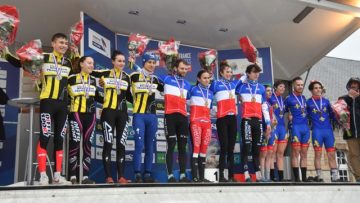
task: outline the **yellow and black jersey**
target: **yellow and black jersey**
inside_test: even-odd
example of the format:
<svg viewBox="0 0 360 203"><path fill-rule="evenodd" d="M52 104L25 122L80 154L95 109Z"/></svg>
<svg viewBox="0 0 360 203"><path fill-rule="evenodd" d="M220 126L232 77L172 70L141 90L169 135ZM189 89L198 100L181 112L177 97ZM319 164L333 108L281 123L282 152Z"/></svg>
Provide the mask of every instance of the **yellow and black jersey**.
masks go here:
<svg viewBox="0 0 360 203"><path fill-rule="evenodd" d="M131 84L129 75L123 71L121 72L115 69L109 70L94 70L91 75L101 79L104 83L104 98L103 109L107 108L111 109L124 111L127 112L127 105L126 101L132 103L132 97L130 89L130 84Z"/></svg>
<svg viewBox="0 0 360 203"><path fill-rule="evenodd" d="M62 56L62 57L54 53L44 53L44 63L42 67L42 87L40 97L40 99L47 99L66 100L68 96L66 87L67 87L68 78L71 73L72 67L70 60ZM56 68L54 57L56 58L57 64ZM59 72L60 73L56 72L58 67ZM61 75L60 77L57 75Z"/></svg>
<svg viewBox="0 0 360 203"><path fill-rule="evenodd" d="M51 53L44 53L44 63L41 70L42 77L41 80L41 90L40 99L48 99L61 100L66 101L68 96L67 91L67 83L68 77L72 71L72 67L71 62L67 57L61 56L55 52ZM6 60L16 67L22 67L20 60L10 54L6 54ZM56 67L54 58L57 60L58 70Z"/></svg>
<svg viewBox="0 0 360 203"><path fill-rule="evenodd" d="M157 90L161 92L163 91L163 85L161 84L156 76L147 77L141 72L135 72L130 75L132 92L133 98L133 113L150 113L155 114L156 112L156 106L155 91Z"/></svg>
<svg viewBox="0 0 360 203"><path fill-rule="evenodd" d="M71 99L70 112L89 113L94 113L95 111L95 105L94 101L96 101L102 103L102 99L99 94L96 88L96 80L94 77L87 74L81 73L77 73L79 74L70 75L68 79L68 89L69 95Z"/></svg>

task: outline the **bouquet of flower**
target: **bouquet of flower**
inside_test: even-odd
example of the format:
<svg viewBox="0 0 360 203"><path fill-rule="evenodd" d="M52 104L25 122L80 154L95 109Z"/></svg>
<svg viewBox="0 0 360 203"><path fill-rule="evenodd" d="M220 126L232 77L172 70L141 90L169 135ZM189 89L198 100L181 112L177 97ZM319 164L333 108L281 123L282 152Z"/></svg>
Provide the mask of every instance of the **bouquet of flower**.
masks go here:
<svg viewBox="0 0 360 203"><path fill-rule="evenodd" d="M240 46L242 50L249 62L254 63L256 63L257 62L258 52L257 50L250 40L247 36L243 36L245 37L241 37L239 41L240 45Z"/></svg>
<svg viewBox="0 0 360 203"><path fill-rule="evenodd" d="M83 23L80 19L80 21L73 25L70 30L70 44L75 44L73 45L79 46L80 43L83 36L84 31L83 28Z"/></svg>
<svg viewBox="0 0 360 203"><path fill-rule="evenodd" d="M160 56L163 61L164 61L169 73L173 73L174 71L174 62L177 60L178 56L178 51L180 43L180 41L175 41L174 38L171 38L170 40L166 42L160 41L158 45L159 49Z"/></svg>
<svg viewBox="0 0 360 203"><path fill-rule="evenodd" d="M43 54L41 41L38 38L37 40L33 40L29 42L16 51L16 55L18 56L21 61L24 70L28 72L34 76L39 76L42 65L44 61L43 58Z"/></svg>
<svg viewBox="0 0 360 203"><path fill-rule="evenodd" d="M347 103L342 99L339 99L336 103L332 105L332 107L338 122L343 129L345 130L348 135L350 135L350 113L347 107Z"/></svg>
<svg viewBox="0 0 360 203"><path fill-rule="evenodd" d="M135 62L135 59L143 54L150 39L147 36L139 34L140 33L134 33L130 35L128 41L128 49L130 58L134 59ZM129 65L130 69L133 69L134 62L129 62Z"/></svg>
<svg viewBox="0 0 360 203"><path fill-rule="evenodd" d="M209 50L204 52L200 52L198 55L199 63L200 61L200 66L204 69L210 72L210 73L214 73L213 72L216 66L217 53L216 50L212 49Z"/></svg>
<svg viewBox="0 0 360 203"><path fill-rule="evenodd" d="M19 22L18 13L16 7L8 5L2 5L4 6L0 6L0 50L1 50L10 45L15 41L16 34Z"/></svg>

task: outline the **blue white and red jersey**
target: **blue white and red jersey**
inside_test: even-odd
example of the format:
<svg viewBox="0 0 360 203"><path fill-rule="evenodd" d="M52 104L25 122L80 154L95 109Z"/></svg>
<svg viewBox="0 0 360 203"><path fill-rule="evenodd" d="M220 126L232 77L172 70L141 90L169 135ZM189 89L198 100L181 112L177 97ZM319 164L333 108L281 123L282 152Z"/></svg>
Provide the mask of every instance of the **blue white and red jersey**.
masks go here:
<svg viewBox="0 0 360 203"><path fill-rule="evenodd" d="M180 113L185 116L186 116L187 113L186 108L186 100L190 98L190 91L191 87L190 83L183 78L176 75L165 75L159 77L160 81L163 83L164 87L164 94L165 110L165 114Z"/></svg>
<svg viewBox="0 0 360 203"><path fill-rule="evenodd" d="M293 118L292 120L292 124L294 125L298 125L302 124L304 125L308 125L308 121L306 107L306 98L302 94L298 95L300 94L291 93L285 100L285 101L286 110L290 112Z"/></svg>
<svg viewBox="0 0 360 203"><path fill-rule="evenodd" d="M203 86L199 84L200 85L193 86L190 92L190 122L197 121L203 121L210 122L210 112L213 95L212 91L207 87L203 87Z"/></svg>
<svg viewBox="0 0 360 203"><path fill-rule="evenodd" d="M216 100L217 104L217 118L220 118L229 115L235 115L237 114L236 101L235 90L237 85L242 83L241 82L240 80L228 81L230 80L220 79L221 80L216 80L211 83L210 89L214 94L214 99Z"/></svg>
<svg viewBox="0 0 360 203"><path fill-rule="evenodd" d="M276 95L274 92L269 99L268 100L268 101L273 108L273 112L277 121L278 124L276 125L280 125L285 126L284 116L285 110L286 112L286 107L284 101L284 100L281 95Z"/></svg>
<svg viewBox="0 0 360 203"><path fill-rule="evenodd" d="M266 92L265 87L261 84L257 82L249 81L246 82L241 84L237 86L236 90L236 94L240 95L241 97L242 118L258 118L260 121L262 118L263 115L264 117L265 122L268 126L270 123L270 118L268 108L266 102Z"/></svg>
<svg viewBox="0 0 360 203"><path fill-rule="evenodd" d="M329 100L325 98L321 97L311 97L311 98L307 100L307 112L312 124L312 129L332 129L331 123L330 120L335 120L335 116L334 114Z"/></svg>

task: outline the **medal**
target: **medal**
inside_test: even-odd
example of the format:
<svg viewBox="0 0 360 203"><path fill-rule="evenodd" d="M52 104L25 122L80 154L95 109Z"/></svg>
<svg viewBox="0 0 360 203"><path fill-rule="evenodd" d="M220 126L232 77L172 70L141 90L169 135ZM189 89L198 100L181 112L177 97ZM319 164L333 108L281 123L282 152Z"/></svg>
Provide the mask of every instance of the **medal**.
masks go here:
<svg viewBox="0 0 360 203"><path fill-rule="evenodd" d="M150 89L148 93L150 97L153 93L151 89Z"/></svg>
<svg viewBox="0 0 360 203"><path fill-rule="evenodd" d="M254 96L252 96L251 102L256 102L256 97Z"/></svg>
<svg viewBox="0 0 360 203"><path fill-rule="evenodd" d="M276 106L280 109L279 116L281 118L283 118L284 114L284 104L283 99L280 95L280 102L279 100L275 93L273 92L275 98L277 102Z"/></svg>
<svg viewBox="0 0 360 203"><path fill-rule="evenodd" d="M116 76L116 72L114 68L113 70L113 74L116 85L116 89L117 95L120 95L121 93L122 80L122 76L123 72L121 70L121 73L119 77L119 82Z"/></svg>
<svg viewBox="0 0 360 203"><path fill-rule="evenodd" d="M142 73L144 77L144 79L146 83L146 88L147 86L149 96L151 96L153 94L152 87L153 82L153 78L150 74L149 77L151 78L150 83L148 81L146 77L147 77L145 74L144 70L142 70Z"/></svg>
<svg viewBox="0 0 360 203"><path fill-rule="evenodd" d="M249 83L247 83L250 94L252 98L251 97L251 102L256 102L256 94L258 87L259 82L258 84L257 82L255 89L254 93L253 93Z"/></svg>
<svg viewBox="0 0 360 203"><path fill-rule="evenodd" d="M180 87L179 81L176 75L174 77L177 83L177 85L180 90L180 96L182 99L185 98L184 93L183 94L184 90L184 79L182 80L182 84Z"/></svg>
<svg viewBox="0 0 360 203"><path fill-rule="evenodd" d="M62 70L61 67L59 69L58 65L57 60L54 54L52 54L53 61L54 61L55 68L57 75L56 73L56 78L57 80L61 80L62 78L61 74ZM61 66L62 66L64 62L64 57L62 57Z"/></svg>
<svg viewBox="0 0 360 203"><path fill-rule="evenodd" d="M83 77L81 73L80 72L80 76L84 91L84 93L87 100L89 97L90 87L91 89L90 84L90 76L88 79L88 84L85 84L85 82Z"/></svg>
<svg viewBox="0 0 360 203"><path fill-rule="evenodd" d="M305 119L306 116L305 107L304 101L302 96L300 96L301 98L301 103L300 101L294 93L293 94L293 95L297 101L301 108L302 115Z"/></svg>
<svg viewBox="0 0 360 203"><path fill-rule="evenodd" d="M207 93L205 98L205 95L201 87L200 86L199 84L198 86L200 90L205 103L205 105L207 108L209 104L208 101L209 89L207 88L206 87Z"/></svg>
<svg viewBox="0 0 360 203"><path fill-rule="evenodd" d="M229 87L222 81L224 80L219 80L225 87L228 91L229 93L229 99L233 99L234 97L234 96L231 89L231 85L229 82Z"/></svg>
<svg viewBox="0 0 360 203"><path fill-rule="evenodd" d="M319 120L323 122L324 120L325 122L325 117L324 119L322 110L323 108L322 97L320 97L320 109L319 107L314 99L315 98L312 98L312 102L313 102L317 110L318 113L319 111L320 116Z"/></svg>

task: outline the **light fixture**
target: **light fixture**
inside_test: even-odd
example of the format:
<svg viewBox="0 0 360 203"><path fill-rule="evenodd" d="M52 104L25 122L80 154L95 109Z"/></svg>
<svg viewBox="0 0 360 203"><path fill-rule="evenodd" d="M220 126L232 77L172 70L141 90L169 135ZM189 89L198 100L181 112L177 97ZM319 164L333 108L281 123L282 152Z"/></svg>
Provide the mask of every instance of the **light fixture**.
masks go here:
<svg viewBox="0 0 360 203"><path fill-rule="evenodd" d="M184 20L180 19L176 21L176 23L181 24L186 24L186 20Z"/></svg>
<svg viewBox="0 0 360 203"><path fill-rule="evenodd" d="M220 28L219 31L224 32L228 32L228 28Z"/></svg>
<svg viewBox="0 0 360 203"><path fill-rule="evenodd" d="M293 22L298 24L299 23L308 15L314 10L314 7L306 6L293 20Z"/></svg>
<svg viewBox="0 0 360 203"><path fill-rule="evenodd" d="M139 11L137 10L131 10L127 13L129 14L138 16L139 15Z"/></svg>

